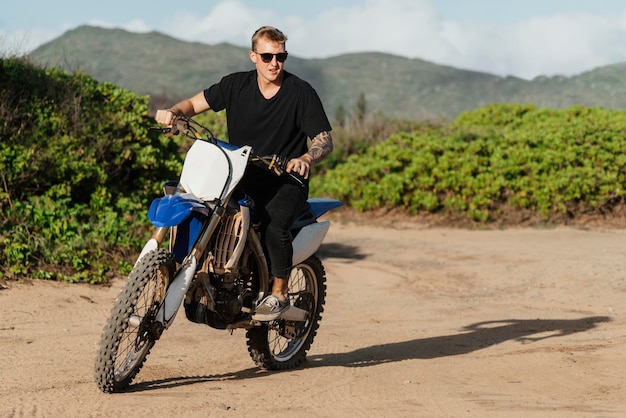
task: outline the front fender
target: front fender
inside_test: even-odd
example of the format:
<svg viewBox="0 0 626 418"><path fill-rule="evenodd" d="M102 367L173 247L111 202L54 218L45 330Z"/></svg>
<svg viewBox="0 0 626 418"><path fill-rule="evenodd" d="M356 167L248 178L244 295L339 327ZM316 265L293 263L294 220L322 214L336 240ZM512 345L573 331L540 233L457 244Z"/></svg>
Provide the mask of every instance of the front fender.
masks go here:
<svg viewBox="0 0 626 418"><path fill-rule="evenodd" d="M209 215L209 209L203 201L188 193L163 196L154 200L149 208L148 215L149 220L157 227L171 227L179 225L189 217L194 211L205 215Z"/></svg>

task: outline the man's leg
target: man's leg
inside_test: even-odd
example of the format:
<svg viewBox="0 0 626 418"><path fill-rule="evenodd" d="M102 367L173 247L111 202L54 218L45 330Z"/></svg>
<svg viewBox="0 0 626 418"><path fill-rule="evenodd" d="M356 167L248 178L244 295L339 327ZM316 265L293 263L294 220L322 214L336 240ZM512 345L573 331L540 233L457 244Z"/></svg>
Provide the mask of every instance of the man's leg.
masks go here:
<svg viewBox="0 0 626 418"><path fill-rule="evenodd" d="M296 217L306 205L306 190L295 184L284 184L265 207L265 217L266 225L263 229L264 241L271 269L270 273L274 278L270 296L264 299L257 309L253 318L259 320L272 320L278 318L289 307L288 292L288 280L292 266L293 252L290 228Z"/></svg>

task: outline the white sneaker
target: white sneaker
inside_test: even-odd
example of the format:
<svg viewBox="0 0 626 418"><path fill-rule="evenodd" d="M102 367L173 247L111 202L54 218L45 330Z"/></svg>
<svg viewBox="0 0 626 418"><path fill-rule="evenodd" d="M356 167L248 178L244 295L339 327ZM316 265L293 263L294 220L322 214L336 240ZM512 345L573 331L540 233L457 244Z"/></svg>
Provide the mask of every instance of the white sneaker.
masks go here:
<svg viewBox="0 0 626 418"><path fill-rule="evenodd" d="M263 299L256 309L252 317L253 320L262 321L271 321L277 319L288 309L290 305L289 300L282 301L273 295L269 295Z"/></svg>

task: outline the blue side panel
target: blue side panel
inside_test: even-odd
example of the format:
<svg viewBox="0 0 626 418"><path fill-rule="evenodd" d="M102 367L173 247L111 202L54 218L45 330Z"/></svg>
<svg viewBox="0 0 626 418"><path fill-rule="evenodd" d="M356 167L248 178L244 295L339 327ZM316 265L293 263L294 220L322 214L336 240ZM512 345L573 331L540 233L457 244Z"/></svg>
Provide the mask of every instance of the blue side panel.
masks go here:
<svg viewBox="0 0 626 418"><path fill-rule="evenodd" d="M174 244L172 250L173 256L177 263L182 263L191 250L201 230L203 224L202 217L195 211L191 216L179 225L176 229L176 235Z"/></svg>
<svg viewBox="0 0 626 418"><path fill-rule="evenodd" d="M343 205L341 202L333 199L323 198L311 198L307 200L307 204L302 212L297 218L291 227L292 230L296 230L310 224L314 223L321 216L325 213L331 210L339 207Z"/></svg>
<svg viewBox="0 0 626 418"><path fill-rule="evenodd" d="M310 210L315 216L315 218L319 218L321 216L325 213L331 210L339 207L344 205L340 201L332 199L326 198L309 198L308 201Z"/></svg>

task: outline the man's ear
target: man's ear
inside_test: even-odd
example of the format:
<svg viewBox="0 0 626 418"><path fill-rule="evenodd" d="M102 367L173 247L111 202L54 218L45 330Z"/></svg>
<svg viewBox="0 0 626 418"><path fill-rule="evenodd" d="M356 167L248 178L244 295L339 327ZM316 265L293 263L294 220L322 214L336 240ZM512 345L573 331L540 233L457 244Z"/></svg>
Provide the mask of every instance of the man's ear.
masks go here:
<svg viewBox="0 0 626 418"><path fill-rule="evenodd" d="M250 50L249 52L249 56L252 62L256 64L256 61L257 55L254 51Z"/></svg>

